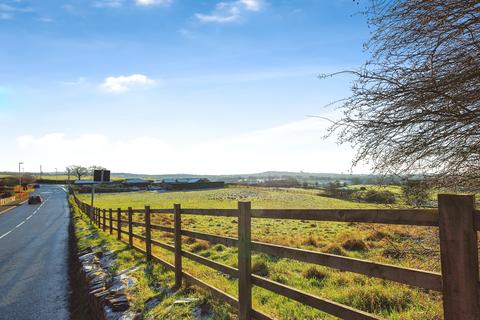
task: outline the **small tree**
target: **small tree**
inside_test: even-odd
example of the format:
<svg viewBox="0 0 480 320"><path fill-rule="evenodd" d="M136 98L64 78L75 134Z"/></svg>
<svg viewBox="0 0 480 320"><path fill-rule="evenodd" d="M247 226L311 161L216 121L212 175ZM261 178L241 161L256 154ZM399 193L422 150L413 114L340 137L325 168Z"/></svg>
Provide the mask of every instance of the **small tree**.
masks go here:
<svg viewBox="0 0 480 320"><path fill-rule="evenodd" d="M430 194L431 190L427 183L422 180L414 180L410 179L405 181L405 182L402 186L402 190L405 201L407 204L416 207L420 207L425 206L428 202L430 198Z"/></svg>
<svg viewBox="0 0 480 320"><path fill-rule="evenodd" d="M86 176L89 172L87 168L79 165L74 165L67 167L70 168L70 172L79 179L80 181L82 177Z"/></svg>

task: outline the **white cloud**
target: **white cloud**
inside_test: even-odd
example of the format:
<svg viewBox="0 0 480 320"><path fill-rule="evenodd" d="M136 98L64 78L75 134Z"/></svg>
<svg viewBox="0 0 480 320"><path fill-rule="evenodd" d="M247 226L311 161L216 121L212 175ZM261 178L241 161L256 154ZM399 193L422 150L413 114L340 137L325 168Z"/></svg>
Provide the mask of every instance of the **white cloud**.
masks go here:
<svg viewBox="0 0 480 320"><path fill-rule="evenodd" d="M140 6L144 6L161 5L167 5L171 3L173 1L171 0L135 0L136 4Z"/></svg>
<svg viewBox="0 0 480 320"><path fill-rule="evenodd" d="M152 86L156 84L156 81L147 77L147 76L140 74L133 74L128 76L120 76L116 77L112 76L106 78L100 87L106 92L115 93L120 93L128 91L132 89L138 88L142 88Z"/></svg>
<svg viewBox="0 0 480 320"><path fill-rule="evenodd" d="M240 0L239 2L244 5L247 10L254 11L259 11L261 7L262 4L260 0Z"/></svg>
<svg viewBox="0 0 480 320"><path fill-rule="evenodd" d="M318 172L348 172L353 153L348 146L338 146L333 140L321 140L329 123L315 118L309 118L279 126L232 136L209 140L200 143L190 142L181 144L165 141L156 137L146 136L127 139L115 139L102 134L84 134L73 138L61 133L53 133L38 137L28 135L17 137L16 148L7 153L15 156L11 159L0 159L1 164L15 163L15 159L23 159L25 162L43 164L44 168L55 167L62 168L70 164L101 165L117 172L150 173L193 173L206 174L251 173L272 170L280 170ZM365 167L358 167L355 172L369 172ZM148 151L148 157L138 156Z"/></svg>
<svg viewBox="0 0 480 320"><path fill-rule="evenodd" d="M124 0L98 0L93 2L93 6L99 8L118 8L123 6Z"/></svg>
<svg viewBox="0 0 480 320"><path fill-rule="evenodd" d="M195 13L196 18L203 22L227 23L237 21L241 19L243 15L246 11L260 11L263 5L262 0L236 0L238 1L226 2L221 2L217 3L213 11L209 14Z"/></svg>

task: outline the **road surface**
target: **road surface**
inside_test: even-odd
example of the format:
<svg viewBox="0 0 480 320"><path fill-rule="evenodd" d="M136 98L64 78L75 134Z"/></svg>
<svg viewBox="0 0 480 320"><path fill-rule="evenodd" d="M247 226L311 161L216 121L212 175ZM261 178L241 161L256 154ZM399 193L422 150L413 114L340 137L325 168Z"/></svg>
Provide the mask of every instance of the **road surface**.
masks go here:
<svg viewBox="0 0 480 320"><path fill-rule="evenodd" d="M66 197L66 193L61 187L42 185L35 193L41 195L44 201L41 205L31 205L25 204L0 215L0 319L64 320L69 318L68 299L68 235L69 213Z"/></svg>

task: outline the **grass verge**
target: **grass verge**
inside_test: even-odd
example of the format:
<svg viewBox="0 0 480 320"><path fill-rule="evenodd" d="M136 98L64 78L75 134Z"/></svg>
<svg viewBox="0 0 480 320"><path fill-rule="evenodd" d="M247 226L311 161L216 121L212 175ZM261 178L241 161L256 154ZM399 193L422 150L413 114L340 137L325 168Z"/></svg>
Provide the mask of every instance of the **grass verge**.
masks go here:
<svg viewBox="0 0 480 320"><path fill-rule="evenodd" d="M213 319L224 320L237 318L233 309L227 305L211 297L208 293L194 287L183 287L178 290L173 290L174 280L174 273L167 270L158 264L153 262L147 263L145 256L141 253L129 248L127 244L117 240L112 236L101 231L95 226L89 222L88 217L80 211L70 199L70 204L73 210L73 220L77 241L78 250L81 251L89 247L103 246L107 249L116 253L116 262L109 268L111 273L135 267L136 271L129 274L136 279L136 285L126 291L132 310L143 313L143 319Z"/></svg>

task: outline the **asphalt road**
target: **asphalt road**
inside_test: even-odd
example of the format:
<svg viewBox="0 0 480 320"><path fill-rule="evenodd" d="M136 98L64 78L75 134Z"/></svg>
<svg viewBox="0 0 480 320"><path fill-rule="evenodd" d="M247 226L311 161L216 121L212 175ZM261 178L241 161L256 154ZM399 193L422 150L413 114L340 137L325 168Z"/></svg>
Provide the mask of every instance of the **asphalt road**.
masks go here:
<svg viewBox="0 0 480 320"><path fill-rule="evenodd" d="M69 318L68 299L68 235L69 215L66 192L58 186L48 186L42 185L35 193L41 195L44 201L41 205L31 205L25 204L0 215L0 319L13 319L26 320L31 319L40 320L44 319L53 320L59 319L64 320Z"/></svg>

